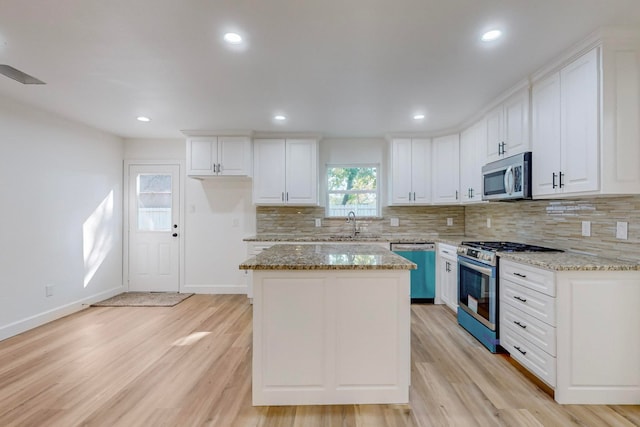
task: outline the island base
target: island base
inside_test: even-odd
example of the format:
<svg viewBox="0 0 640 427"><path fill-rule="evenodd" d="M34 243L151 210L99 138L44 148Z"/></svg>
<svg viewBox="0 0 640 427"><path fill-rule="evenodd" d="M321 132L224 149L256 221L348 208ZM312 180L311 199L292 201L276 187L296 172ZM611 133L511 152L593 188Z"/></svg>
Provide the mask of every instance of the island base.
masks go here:
<svg viewBox="0 0 640 427"><path fill-rule="evenodd" d="M409 400L410 370L410 278L408 270L316 270L312 271L256 270L254 274L253 335L253 405L407 404Z"/></svg>

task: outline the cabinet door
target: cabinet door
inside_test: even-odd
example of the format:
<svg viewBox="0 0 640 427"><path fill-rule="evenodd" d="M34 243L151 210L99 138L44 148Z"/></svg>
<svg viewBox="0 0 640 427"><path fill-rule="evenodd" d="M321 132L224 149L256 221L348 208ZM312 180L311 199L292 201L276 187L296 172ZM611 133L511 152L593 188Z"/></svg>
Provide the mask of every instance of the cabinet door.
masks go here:
<svg viewBox="0 0 640 427"><path fill-rule="evenodd" d="M317 205L318 201L317 194L317 141L312 139L288 139L286 142L286 180L285 201L289 204L305 204Z"/></svg>
<svg viewBox="0 0 640 427"><path fill-rule="evenodd" d="M254 165L253 196L255 204L284 204L285 183L285 139L264 139L254 141Z"/></svg>
<svg viewBox="0 0 640 427"><path fill-rule="evenodd" d="M461 133L460 140L460 200L466 203L482 201L482 178L481 169L484 164L484 150L486 146L486 142L484 138L486 135L486 122L482 120Z"/></svg>
<svg viewBox="0 0 640 427"><path fill-rule="evenodd" d="M220 167L219 175L251 175L250 170L251 166L250 147L250 139L247 137L234 137L228 136L226 137L218 137L218 158L217 162Z"/></svg>
<svg viewBox="0 0 640 427"><path fill-rule="evenodd" d="M489 162L497 160L503 156L499 154L500 150L500 146L504 141L503 131L504 125L504 112L503 107L501 104L500 106L489 112L486 117L486 161Z"/></svg>
<svg viewBox="0 0 640 427"><path fill-rule="evenodd" d="M431 141L428 139L413 139L411 147L410 171L411 171L411 191L413 200L413 204L429 204L431 201L431 170L430 165L432 164L431 153ZM408 169L405 165L404 169Z"/></svg>
<svg viewBox="0 0 640 427"><path fill-rule="evenodd" d="M529 150L529 88L521 90L515 94L504 103L504 142L505 140L504 153L504 157L515 155Z"/></svg>
<svg viewBox="0 0 640 427"><path fill-rule="evenodd" d="M594 49L561 70L560 74L561 84L561 165L563 193L585 192L598 190L599 179L598 172L598 119L599 103L598 90L599 86L598 65L598 50Z"/></svg>
<svg viewBox="0 0 640 427"><path fill-rule="evenodd" d="M216 144L217 138L215 137L191 138L187 140L187 175L202 176L215 175L214 168L214 164L216 160Z"/></svg>
<svg viewBox="0 0 640 427"><path fill-rule="evenodd" d="M436 204L448 204L457 203L459 199L459 136L457 134L433 139L433 161L432 170L433 188L432 192L433 196L433 202Z"/></svg>
<svg viewBox="0 0 640 427"><path fill-rule="evenodd" d="M395 139L391 141L391 184L390 182L391 195L390 200L392 204L410 204L412 199L412 140L409 138L403 138L399 139Z"/></svg>
<svg viewBox="0 0 640 427"><path fill-rule="evenodd" d="M560 73L555 73L546 79L535 84L532 90L532 191L533 197L554 194L559 191L559 180L561 147L560 122L561 118L560 107Z"/></svg>

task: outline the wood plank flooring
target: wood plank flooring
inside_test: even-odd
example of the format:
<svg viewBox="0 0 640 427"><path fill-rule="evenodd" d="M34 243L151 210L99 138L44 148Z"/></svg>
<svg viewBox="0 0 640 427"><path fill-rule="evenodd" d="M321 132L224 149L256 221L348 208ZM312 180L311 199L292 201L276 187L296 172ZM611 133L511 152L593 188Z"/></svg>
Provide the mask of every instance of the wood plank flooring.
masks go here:
<svg viewBox="0 0 640 427"><path fill-rule="evenodd" d="M94 307L0 342L0 426L276 426L326 427L497 426L640 426L640 406L603 406L559 405L516 370L504 356L491 354L457 325L453 313L443 306L417 305L412 306L412 382L410 407L389 405L306 406L296 407L251 407L251 307L243 295L196 295L173 307Z"/></svg>

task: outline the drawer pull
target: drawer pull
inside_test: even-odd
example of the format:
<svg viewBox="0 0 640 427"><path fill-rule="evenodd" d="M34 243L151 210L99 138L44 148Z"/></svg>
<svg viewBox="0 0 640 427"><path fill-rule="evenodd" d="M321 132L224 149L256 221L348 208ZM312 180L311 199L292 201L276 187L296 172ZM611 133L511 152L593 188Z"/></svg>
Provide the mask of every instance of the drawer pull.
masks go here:
<svg viewBox="0 0 640 427"><path fill-rule="evenodd" d="M527 276L516 272L512 273L516 276L523 278L526 278Z"/></svg>
<svg viewBox="0 0 640 427"><path fill-rule="evenodd" d="M528 328L527 327L527 326L522 324L520 321L513 321L514 323L524 329Z"/></svg>
<svg viewBox="0 0 640 427"><path fill-rule="evenodd" d="M526 355L527 352L522 350L521 349L519 346L515 346L513 347L521 353L521 354Z"/></svg>
<svg viewBox="0 0 640 427"><path fill-rule="evenodd" d="M526 304L527 300L528 299L522 298L520 297L516 295L517 296L512 297L522 302L525 302Z"/></svg>

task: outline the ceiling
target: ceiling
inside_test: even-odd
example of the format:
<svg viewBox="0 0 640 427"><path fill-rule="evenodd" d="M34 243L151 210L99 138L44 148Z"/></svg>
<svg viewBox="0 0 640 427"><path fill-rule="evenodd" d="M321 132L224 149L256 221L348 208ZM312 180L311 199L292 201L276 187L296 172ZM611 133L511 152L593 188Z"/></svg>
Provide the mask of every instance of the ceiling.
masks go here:
<svg viewBox="0 0 640 427"><path fill-rule="evenodd" d="M394 132L437 133L460 125L490 101L600 26L629 25L640 27L640 1L632 0L183 0L0 0L0 64L10 65L48 83L44 85L23 85L0 75L0 94L126 138L182 138L181 130L249 130L269 132L312 132L334 137L375 137ZM478 40L481 34L491 28L501 28L505 36L491 45ZM227 30L242 34L246 43L233 49L221 40ZM148 124L135 121L140 114L153 118ZM287 120L281 123L273 120L275 114L286 114ZM412 117L420 111L427 116L419 122Z"/></svg>

